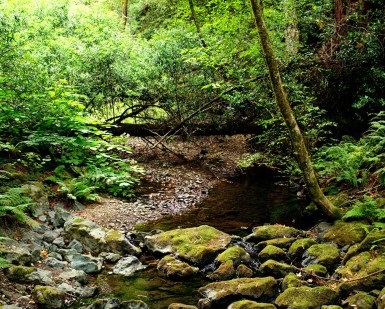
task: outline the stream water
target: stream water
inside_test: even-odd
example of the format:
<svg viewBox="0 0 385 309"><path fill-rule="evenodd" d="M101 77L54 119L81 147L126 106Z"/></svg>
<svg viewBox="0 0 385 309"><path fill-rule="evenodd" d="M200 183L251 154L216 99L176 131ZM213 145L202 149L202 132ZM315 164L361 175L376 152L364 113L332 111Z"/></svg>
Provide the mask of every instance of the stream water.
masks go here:
<svg viewBox="0 0 385 309"><path fill-rule="evenodd" d="M223 182L211 190L208 197L202 202L191 210L180 215L164 217L162 219L138 226L143 231L150 231L154 229L168 230L180 227L183 228L197 226L204 224L210 225L228 233L242 236L250 233L252 227L268 223L279 223L304 228L310 227L313 222L309 217L302 216L302 210L306 203L297 197L296 193L287 186L275 183L252 182L245 180L237 182ZM185 282L176 282L159 276L155 267L148 267L145 271L139 272L130 278L102 273L97 279L101 288L100 298L113 295L122 300L141 299L152 309L167 309L169 304L178 302L192 305L196 305L199 298L196 290L209 282L202 276L198 276ZM144 257L150 260L155 257Z"/></svg>

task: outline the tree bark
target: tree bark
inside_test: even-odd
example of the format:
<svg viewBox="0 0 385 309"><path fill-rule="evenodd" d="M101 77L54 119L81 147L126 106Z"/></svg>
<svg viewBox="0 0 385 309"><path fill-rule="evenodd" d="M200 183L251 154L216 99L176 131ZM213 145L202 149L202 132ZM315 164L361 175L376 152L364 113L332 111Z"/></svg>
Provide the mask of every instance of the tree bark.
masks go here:
<svg viewBox="0 0 385 309"><path fill-rule="evenodd" d="M197 19L197 18L194 5L193 0L189 0L189 4L192 18L194 22L198 35L201 41L203 47L206 48L207 46L207 45L203 37L198 20Z"/></svg>
<svg viewBox="0 0 385 309"><path fill-rule="evenodd" d="M122 24L122 30L124 31L126 27L127 23L128 15L128 0L122 0L122 16L121 20Z"/></svg>
<svg viewBox="0 0 385 309"><path fill-rule="evenodd" d="M287 126L292 143L293 148L298 164L302 171L305 183L310 196L313 201L328 217L335 218L340 217L339 209L330 202L323 193L319 186L304 139L289 103L288 98L283 86L277 62L275 58L273 49L263 15L263 10L261 0L250 0L256 26L266 62L268 67L271 83L277 104Z"/></svg>

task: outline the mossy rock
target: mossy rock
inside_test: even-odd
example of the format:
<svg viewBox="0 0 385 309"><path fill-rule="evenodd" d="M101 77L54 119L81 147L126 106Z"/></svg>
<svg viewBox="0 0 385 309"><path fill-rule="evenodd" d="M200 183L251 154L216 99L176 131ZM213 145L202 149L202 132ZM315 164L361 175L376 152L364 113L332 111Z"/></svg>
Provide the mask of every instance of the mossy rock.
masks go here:
<svg viewBox="0 0 385 309"><path fill-rule="evenodd" d="M294 267L288 264L279 262L274 260L269 260L260 265L259 270L263 275L265 275L277 277L281 278L285 276L289 273L295 271Z"/></svg>
<svg viewBox="0 0 385 309"><path fill-rule="evenodd" d="M215 282L209 284L203 287L199 288L198 292L210 302L213 303L218 302L229 297L246 297L250 298L257 299L264 296L271 297L275 295L277 291L277 281L272 277L265 277L263 278L240 278L227 281Z"/></svg>
<svg viewBox="0 0 385 309"><path fill-rule="evenodd" d="M348 305L349 308L366 309L372 309L375 303L376 299L375 297L364 292L358 292L348 297L343 303Z"/></svg>
<svg viewBox="0 0 385 309"><path fill-rule="evenodd" d="M338 288L344 292L348 292L353 290L370 291L379 287L385 285L385 271L380 271L385 269L385 256L379 255L373 257L370 252L365 251L351 258L346 264L346 265L339 268L335 272L342 276L343 283L339 284ZM370 276L367 275L375 273L375 272L379 272ZM360 278L364 278L361 280L356 280Z"/></svg>
<svg viewBox="0 0 385 309"><path fill-rule="evenodd" d="M192 276L199 272L199 268L190 266L190 265L177 259L173 256L171 255L167 255L160 260L157 266L157 269L167 277L174 278L187 278Z"/></svg>
<svg viewBox="0 0 385 309"><path fill-rule="evenodd" d="M252 269L243 264L241 264L237 266L236 273L237 277L242 278L249 278L253 277L254 273Z"/></svg>
<svg viewBox="0 0 385 309"><path fill-rule="evenodd" d="M232 260L228 260L224 262L209 276L211 280L220 281L228 280L234 278L234 277L236 273L234 268L234 264Z"/></svg>
<svg viewBox="0 0 385 309"><path fill-rule="evenodd" d="M338 295L333 289L326 287L316 287L314 288L302 286L303 287L294 287L286 289L283 293L278 296L275 301L275 304L280 307L284 307L292 309L305 309L316 308L322 305L332 304L338 299Z"/></svg>
<svg viewBox="0 0 385 309"><path fill-rule="evenodd" d="M232 246L220 254L219 254L215 260L217 262L222 263L230 260L234 262L234 264L238 265L238 264L246 262L250 262L251 258L249 254L245 251L245 249L239 246Z"/></svg>
<svg viewBox="0 0 385 309"><path fill-rule="evenodd" d="M33 267L20 266L16 266L12 265L4 270L4 272L6 276L10 281L22 283L28 281L28 280L27 276L37 270Z"/></svg>
<svg viewBox="0 0 385 309"><path fill-rule="evenodd" d="M288 251L288 255L293 258L298 257L302 257L303 253L311 246L316 244L316 242L314 239L310 238L301 238L303 239L298 239L293 242Z"/></svg>
<svg viewBox="0 0 385 309"><path fill-rule="evenodd" d="M333 242L340 246L350 245L361 242L366 236L367 232L370 227L371 226L360 222L349 222L337 221L331 228L324 236L325 239Z"/></svg>
<svg viewBox="0 0 385 309"><path fill-rule="evenodd" d="M319 276L326 276L328 272L327 268L324 266L320 264L313 264L306 266L304 269L305 272L309 274L313 274Z"/></svg>
<svg viewBox="0 0 385 309"><path fill-rule="evenodd" d="M376 301L377 307L378 308L385 308L385 287L384 287L379 294Z"/></svg>
<svg viewBox="0 0 385 309"><path fill-rule="evenodd" d="M336 305L324 305L320 307L322 308L320 309L344 309L340 306Z"/></svg>
<svg viewBox="0 0 385 309"><path fill-rule="evenodd" d="M41 286L37 285L34 289L32 293L33 298L36 303L37 303L39 307L49 309L63 308L64 304L65 292L57 288L48 286Z"/></svg>
<svg viewBox="0 0 385 309"><path fill-rule="evenodd" d="M212 262L217 252L225 249L231 241L232 237L228 234L222 232L212 227L205 225L197 227L182 229L177 229L146 237L145 240L146 245L151 251L169 254L175 254L184 259L196 264L202 264Z"/></svg>
<svg viewBox="0 0 385 309"><path fill-rule="evenodd" d="M168 309L199 309L196 306L183 304L181 303L173 303L168 306Z"/></svg>
<svg viewBox="0 0 385 309"><path fill-rule="evenodd" d="M344 262L345 262L355 255L361 252L369 250L374 244L379 245L384 244L385 242L385 229L381 230L376 230L370 231L364 239L358 244L356 244L350 247L348 251L345 255L343 261Z"/></svg>
<svg viewBox="0 0 385 309"><path fill-rule="evenodd" d="M266 261L270 259L278 261L283 261L287 260L287 256L285 251L282 249L278 247L271 245L267 245L258 255L259 259L262 261Z"/></svg>
<svg viewBox="0 0 385 309"><path fill-rule="evenodd" d="M282 289L285 290L289 288L295 287L308 286L308 284L306 281L302 280L294 273L290 273L284 277L282 284Z"/></svg>
<svg viewBox="0 0 385 309"><path fill-rule="evenodd" d="M315 244L308 248L305 252L303 256L304 259L302 263L305 266L312 264L320 264L329 267L339 264L340 260L340 254L338 249L334 246L330 244Z"/></svg>
<svg viewBox="0 0 385 309"><path fill-rule="evenodd" d="M255 227L253 230L253 233L249 235L245 238L247 241L258 242L271 239L280 238L294 238L301 235L304 235L304 232L295 228L277 224L275 225L267 225Z"/></svg>
<svg viewBox="0 0 385 309"><path fill-rule="evenodd" d="M276 308L273 304L261 303L249 300L241 300L233 303L228 306L227 309L276 309Z"/></svg>
<svg viewBox="0 0 385 309"><path fill-rule="evenodd" d="M260 242L255 245L256 249L259 251L261 250L268 245L272 245L283 249L287 249L291 246L293 242L295 242L297 238L291 237L287 238L276 238L263 241Z"/></svg>

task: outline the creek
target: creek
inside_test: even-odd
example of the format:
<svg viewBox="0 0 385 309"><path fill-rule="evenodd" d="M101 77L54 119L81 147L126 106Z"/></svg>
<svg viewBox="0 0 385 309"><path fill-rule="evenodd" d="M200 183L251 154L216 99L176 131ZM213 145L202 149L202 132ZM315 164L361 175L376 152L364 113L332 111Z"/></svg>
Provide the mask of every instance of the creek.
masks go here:
<svg viewBox="0 0 385 309"><path fill-rule="evenodd" d="M314 220L304 215L302 211L307 202L298 198L296 192L283 183L252 181L248 178L241 181L233 182L222 182L211 190L207 198L190 210L179 215L166 216L158 220L138 225L137 230L148 232L155 229L159 229L165 231L177 228L186 228L205 224L210 225L224 232L234 235L243 236L249 234L253 227L267 223L278 223L303 228L308 228L314 224ZM159 276L155 267L149 267L145 270L137 273L131 277L126 277L108 274L108 269L98 276L99 286L103 287L98 297L116 297L122 300L138 299L144 301L151 309L167 309L169 304L174 303L196 304L199 298L197 289L209 282L202 276L197 276L185 282L175 281ZM140 258L146 265L160 257L158 257L144 255Z"/></svg>

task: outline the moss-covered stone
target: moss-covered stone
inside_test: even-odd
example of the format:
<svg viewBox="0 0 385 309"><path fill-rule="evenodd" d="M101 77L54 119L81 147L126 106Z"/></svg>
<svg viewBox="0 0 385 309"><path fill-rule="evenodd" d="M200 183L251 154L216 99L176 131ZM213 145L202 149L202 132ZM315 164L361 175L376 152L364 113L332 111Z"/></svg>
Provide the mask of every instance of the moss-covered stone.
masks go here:
<svg viewBox="0 0 385 309"><path fill-rule="evenodd" d="M173 303L168 306L168 309L199 309L195 306L191 305L187 305L179 303Z"/></svg>
<svg viewBox="0 0 385 309"><path fill-rule="evenodd" d="M199 270L199 268L190 266L190 265L177 259L173 256L171 255L167 255L160 260L157 266L158 271L159 271L165 275L165 276L173 278L185 278L190 277L196 274Z"/></svg>
<svg viewBox="0 0 385 309"><path fill-rule="evenodd" d="M248 300L241 300L231 304L226 308L229 309L276 309L276 308L273 304L261 303Z"/></svg>
<svg viewBox="0 0 385 309"><path fill-rule="evenodd" d="M293 258L298 257L302 257L303 253L311 246L316 244L316 242L314 239L310 238L301 238L303 239L298 239L293 242L288 251L288 255Z"/></svg>
<svg viewBox="0 0 385 309"><path fill-rule="evenodd" d="M312 264L320 264L325 266L330 267L339 263L340 261L340 254L338 249L334 246L330 244L315 244L308 248L304 254L303 265L306 266Z"/></svg>
<svg viewBox="0 0 385 309"><path fill-rule="evenodd" d="M344 283L339 284L338 288L342 291L347 292L354 290L369 291L385 285L385 272L380 270L385 270L385 256L379 255L373 257L371 253L366 251L359 254L353 257L343 266L337 269L336 273L340 274ZM372 273L374 275L367 276ZM361 280L357 279L364 278Z"/></svg>
<svg viewBox="0 0 385 309"><path fill-rule="evenodd" d="M375 303L376 298L375 297L364 292L358 292L348 297L344 302L344 304L347 304L349 308L366 309L372 309Z"/></svg>
<svg viewBox="0 0 385 309"><path fill-rule="evenodd" d="M370 226L366 224L359 222L349 222L337 221L331 228L324 236L325 239L333 242L340 246L350 245L361 242L366 236L368 230Z"/></svg>
<svg viewBox="0 0 385 309"><path fill-rule="evenodd" d="M246 297L250 298L257 299L263 296L271 297L271 296L275 295L277 288L277 281L272 277L266 277L262 278L242 278L225 281L211 283L201 288L197 291L206 299L212 303L217 302L225 298L230 296L239 297Z"/></svg>
<svg viewBox="0 0 385 309"><path fill-rule="evenodd" d="M267 225L255 227L252 234L248 235L245 240L256 242L277 238L291 238L299 236L304 234L304 232L295 228L277 224L275 225Z"/></svg>
<svg viewBox="0 0 385 309"><path fill-rule="evenodd" d="M241 264L237 267L236 272L237 277L242 278L251 278L254 274L253 270L246 266L247 265Z"/></svg>
<svg viewBox="0 0 385 309"><path fill-rule="evenodd" d="M308 286L307 282L303 280L302 280L294 273L290 273L284 277L282 284L282 289L285 290L289 288L294 287Z"/></svg>
<svg viewBox="0 0 385 309"><path fill-rule="evenodd" d="M241 264L239 263L249 262L251 259L250 255L246 252L244 248L237 246L232 246L220 254L219 254L215 260L217 262L221 263L225 262L229 260L233 261L235 265Z"/></svg>
<svg viewBox="0 0 385 309"><path fill-rule="evenodd" d="M340 306L336 305L324 305L320 307L322 308L320 309L344 309Z"/></svg>
<svg viewBox="0 0 385 309"><path fill-rule="evenodd" d="M373 244L380 245L381 245L381 242L385 243L385 229L381 229L383 230L376 230L370 231L364 239L358 244L356 244L350 247L348 251L345 255L343 261L344 262L345 262L355 255L363 251L367 251L371 248Z"/></svg>
<svg viewBox="0 0 385 309"><path fill-rule="evenodd" d="M47 286L38 286L40 285L36 286L35 287L32 293L32 295L34 300L39 306L43 308L50 309L63 308L64 306L64 301L65 295L64 291L61 290L53 287Z"/></svg>
<svg viewBox="0 0 385 309"><path fill-rule="evenodd" d="M36 270L34 267L18 266L16 266L12 265L4 270L4 272L7 277L10 281L19 282L19 283L26 282L28 281L27 276Z"/></svg>
<svg viewBox="0 0 385 309"><path fill-rule="evenodd" d="M377 307L378 308L385 308L385 286L380 292L378 296L376 301Z"/></svg>
<svg viewBox="0 0 385 309"><path fill-rule="evenodd" d="M310 274L314 274L319 276L323 276L327 275L328 271L326 267L320 264L313 264L306 266L304 269L304 271Z"/></svg>
<svg viewBox="0 0 385 309"><path fill-rule="evenodd" d="M297 238L291 237L287 238L276 238L263 241L260 242L255 245L256 249L259 251L261 250L268 245L272 245L283 249L288 249Z"/></svg>
<svg viewBox="0 0 385 309"><path fill-rule="evenodd" d="M217 281L221 281L228 280L234 278L235 274L234 264L232 260L228 260L220 264L220 265L210 276L211 279Z"/></svg>
<svg viewBox="0 0 385 309"><path fill-rule="evenodd" d="M338 294L330 288L326 287L317 287L313 288L312 287L301 287L294 287L286 289L283 293L278 296L275 301L275 304L280 307L284 307L294 309L305 309L316 308L322 305L332 304L338 298Z"/></svg>
<svg viewBox="0 0 385 309"><path fill-rule="evenodd" d="M289 264L278 262L274 260L269 260L260 265L259 270L263 275L265 275L277 277L283 277L287 275L288 273L296 271L295 270L295 268Z"/></svg>
<svg viewBox="0 0 385 309"><path fill-rule="evenodd" d="M287 256L284 250L280 248L272 245L267 245L258 255L259 259L262 261L266 261L270 259L274 260L281 261L287 260Z"/></svg>
<svg viewBox="0 0 385 309"><path fill-rule="evenodd" d="M177 255L193 263L202 264L212 261L218 251L222 250L227 247L231 240L231 236L207 225L197 227L173 230L158 234L146 237L145 242L147 247L153 252L172 253Z"/></svg>

